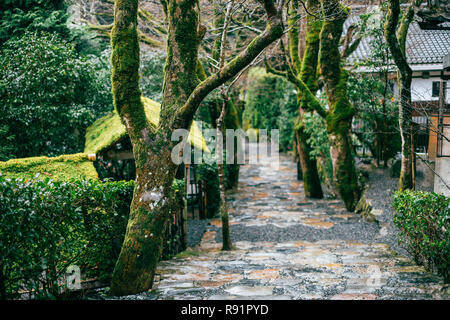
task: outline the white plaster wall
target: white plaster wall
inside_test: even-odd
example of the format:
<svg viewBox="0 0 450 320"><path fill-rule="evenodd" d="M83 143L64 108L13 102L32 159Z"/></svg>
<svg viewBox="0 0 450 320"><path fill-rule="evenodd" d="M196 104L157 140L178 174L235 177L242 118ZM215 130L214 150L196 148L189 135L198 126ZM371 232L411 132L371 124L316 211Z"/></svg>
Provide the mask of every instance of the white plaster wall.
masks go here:
<svg viewBox="0 0 450 320"><path fill-rule="evenodd" d="M418 101L429 101L438 100L438 97L432 97L432 81L440 81L440 77L430 77L429 79L415 78L412 79L411 90L412 100L413 102ZM398 97L398 82L394 82L394 88L395 96ZM450 90L447 89L446 96L446 102L450 104ZM447 87L450 87L450 81L447 81Z"/></svg>
<svg viewBox="0 0 450 320"><path fill-rule="evenodd" d="M437 100L440 98L438 97L432 97L432 82L435 81L440 81L440 79L438 78L420 79L422 78L413 78L411 88L412 101L430 101Z"/></svg>

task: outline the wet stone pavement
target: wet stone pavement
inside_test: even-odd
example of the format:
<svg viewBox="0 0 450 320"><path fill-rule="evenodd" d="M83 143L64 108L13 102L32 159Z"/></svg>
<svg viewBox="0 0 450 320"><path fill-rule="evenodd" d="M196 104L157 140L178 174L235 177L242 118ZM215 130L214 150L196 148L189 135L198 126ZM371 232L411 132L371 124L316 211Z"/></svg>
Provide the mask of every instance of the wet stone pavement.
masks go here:
<svg viewBox="0 0 450 320"><path fill-rule="evenodd" d="M383 242L383 233L377 224L366 222L356 214L348 212L339 200L319 200L305 199L302 182L296 181L296 165L288 156L281 154L279 168L273 168L270 163L241 166L239 190L228 195L232 241L236 249L226 252L221 251L221 223L219 219L211 220L199 246L191 248L174 259L160 262L153 291L136 296L129 296L124 299L330 299L449 299L448 290L440 278L427 272L412 261L390 249L389 245Z"/></svg>

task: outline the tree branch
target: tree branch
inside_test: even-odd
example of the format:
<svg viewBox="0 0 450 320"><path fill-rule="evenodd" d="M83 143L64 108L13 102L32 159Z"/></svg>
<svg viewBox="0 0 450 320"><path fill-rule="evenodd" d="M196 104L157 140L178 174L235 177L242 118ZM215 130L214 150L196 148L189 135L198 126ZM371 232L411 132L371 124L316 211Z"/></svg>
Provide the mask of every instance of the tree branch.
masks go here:
<svg viewBox="0 0 450 320"><path fill-rule="evenodd" d="M281 71L277 70L270 66L267 60L265 60L265 64L267 72L280 76L284 77L296 86L298 90L301 90L306 96L310 103L308 105L308 111L315 111L324 118L327 116L327 111L321 104L317 97L312 93L308 87L302 80L295 76L291 70Z"/></svg>
<svg viewBox="0 0 450 320"><path fill-rule="evenodd" d="M406 56L398 39L406 38L407 28L406 31L404 27L400 28L402 31L398 35L397 39L397 28L398 20L400 13L400 6L398 0L388 0L388 10L384 30L386 40L390 48L391 53L394 60L402 75L403 74L411 74L412 71L407 62Z"/></svg>
<svg viewBox="0 0 450 320"><path fill-rule="evenodd" d="M113 27L113 24L103 25L94 25L87 21L83 21L87 24L88 28L97 32L103 36L109 38L111 38L111 31ZM139 39L140 42L144 43L153 47L163 47L164 43L161 41L154 39L151 37L145 34L139 30L137 30Z"/></svg>
<svg viewBox="0 0 450 320"><path fill-rule="evenodd" d="M197 109L203 99L213 90L232 78L255 59L267 46L280 37L283 33L283 26L281 17L272 0L259 0L263 5L268 17L268 21L265 29L263 33L255 38L239 55L225 65L220 70L203 81L197 86L191 94L183 107L179 109L177 116L179 118L183 118L194 113Z"/></svg>
<svg viewBox="0 0 450 320"><path fill-rule="evenodd" d="M420 6L422 0L410 0L410 1L409 5L400 22L400 25L397 32L397 36L400 46L400 48L405 56L406 56L406 39L410 23L412 22L415 12L415 8Z"/></svg>

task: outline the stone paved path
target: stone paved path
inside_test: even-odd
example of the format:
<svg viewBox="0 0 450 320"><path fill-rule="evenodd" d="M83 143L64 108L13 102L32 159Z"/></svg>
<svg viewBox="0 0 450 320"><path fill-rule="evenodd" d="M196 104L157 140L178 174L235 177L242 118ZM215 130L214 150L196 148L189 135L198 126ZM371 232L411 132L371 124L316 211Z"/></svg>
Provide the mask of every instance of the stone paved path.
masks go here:
<svg viewBox="0 0 450 320"><path fill-rule="evenodd" d="M194 248L171 260L161 262L157 272L159 276L152 292L147 293L147 298L170 299L448 299L443 282L406 258L391 250L388 245L382 242L382 233L377 225L360 219L356 214L347 212L339 200L305 200L302 183L296 180L296 166L286 155L280 155L280 167L276 171L269 165L246 165L241 168L239 191L228 196L230 206L232 239L236 249L230 252L221 252L221 224L219 219L212 220L199 246Z"/></svg>

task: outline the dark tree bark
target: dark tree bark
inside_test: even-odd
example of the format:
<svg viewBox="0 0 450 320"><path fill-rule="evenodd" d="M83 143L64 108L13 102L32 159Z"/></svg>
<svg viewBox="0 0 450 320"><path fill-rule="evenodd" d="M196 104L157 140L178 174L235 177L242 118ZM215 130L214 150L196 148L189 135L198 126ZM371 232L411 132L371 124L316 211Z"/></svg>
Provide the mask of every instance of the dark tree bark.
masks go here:
<svg viewBox="0 0 450 320"><path fill-rule="evenodd" d="M151 288L157 263L160 257L167 220L171 209L168 204L177 167L172 161L171 152L175 144L171 139L172 132L176 129L188 129L192 122L195 112L207 94L233 77L256 58L263 49L282 35L283 29L280 17L273 1L267 0L261 1L267 14L267 26L263 33L258 36L235 58L225 65L216 73L202 81L198 77L198 48L206 29L200 23L200 10L198 0L163 0L166 9L168 26L167 56L160 119L157 129L148 123L140 98L139 81L139 41L137 29L137 18L138 0L115 0L114 25L111 32L112 54L111 60L113 65L112 80L114 104L124 124L131 139L136 166L136 176L134 194L130 211L130 216L122 249L115 267L111 284L111 292L116 295L134 294Z"/></svg>
<svg viewBox="0 0 450 320"><path fill-rule="evenodd" d="M318 89L317 80L317 75L318 55L320 44L320 39L321 21L308 14L307 18L305 43L305 47L301 64L297 50L293 50L293 48L298 48L298 30L291 28L289 33L290 45L290 54L298 71L298 75L312 93L316 93ZM323 193L317 167L317 160L311 156L312 148L308 142L309 136L306 132L304 127L303 118L305 112L310 109L308 105L309 101L308 96L301 91L303 90L298 90L297 100L299 105L298 116L295 128L299 153L299 157L303 175L305 195L309 197L323 199ZM315 0L308 0L306 6L310 12L318 11L320 7L319 1ZM297 2L292 1L293 5Z"/></svg>
<svg viewBox="0 0 450 320"><path fill-rule="evenodd" d="M272 73L285 76L302 91L302 98L308 102L304 106L307 111L314 111L326 119L327 132L330 143L330 150L333 167L333 179L337 190L346 207L350 211L354 211L361 196L361 189L358 182L354 160L351 139L351 124L355 110L349 100L347 89L348 72L342 66L342 55L339 49L339 45L343 29L343 25L347 17L349 9L342 6L338 0L322 0L322 10L323 20L320 34L319 67L328 100L329 110L325 109L320 103L315 95L301 77L297 77L291 67L284 72L273 69L266 62L266 68ZM356 45L352 45L343 52L348 55L355 49ZM305 51L304 60L308 58ZM359 39L355 40L358 44Z"/></svg>
<svg viewBox="0 0 450 320"><path fill-rule="evenodd" d="M229 228L229 218L228 209L226 201L226 195L225 176L223 160L224 156L223 149L223 139L225 130L224 121L225 116L227 113L227 109L229 97L225 88L224 85L220 88L222 100L222 107L220 115L217 121L217 138L220 138L222 143L219 143L217 150L218 160L218 169L220 193L220 212L222 224L222 235L223 239L222 244L222 250L231 250L232 246ZM231 13L233 5L233 0L228 2L223 24L223 30L220 39L219 62L219 68L223 68L225 61L225 49L228 27L231 16Z"/></svg>
<svg viewBox="0 0 450 320"><path fill-rule="evenodd" d="M232 245L230 236L229 225L229 218L228 209L226 201L226 196L225 177L223 159L223 145L219 142L217 150L217 154L220 160L222 160L218 162L219 188L220 186L220 211L222 226L222 250L232 250ZM217 137L221 137L222 140L225 127L224 126L224 118L227 111L228 98L225 95L223 98L221 114L217 120Z"/></svg>
<svg viewBox="0 0 450 320"><path fill-rule="evenodd" d="M360 198L361 190L358 181L353 155L351 139L351 126L353 117L355 110L348 97L347 87L348 73L342 66L339 44L343 29L343 25L348 15L348 8L343 7L338 0L323 0L322 4L323 8L323 14L325 18L320 35L320 43L319 64L324 83L325 92L328 98L329 110L326 115L327 131L330 143L331 153L331 157L333 165L333 177L337 190L349 211L353 211Z"/></svg>
<svg viewBox="0 0 450 320"><path fill-rule="evenodd" d="M314 111L310 105L311 101L310 95L316 93L318 89L317 80L317 72L318 56L320 41L319 37L321 26L321 21L310 15L307 18L306 32L303 56L303 59L300 58L299 47L299 37L298 0L292 0L289 5L288 12L288 29L289 59L285 59L287 66L287 71L283 73L277 72L267 64L267 71L275 74L282 75L296 86L298 91L297 97L298 111L298 115L295 127L296 145L302 173L303 186L306 197L317 198L324 198L317 167L317 161L311 155L312 148L308 142L310 137L305 130L303 121L304 113L308 111ZM309 12L314 12L320 10L320 4L318 0L307 0L306 7ZM303 85L307 87L307 93ZM298 86L299 81L303 84ZM282 52L284 48L282 44Z"/></svg>
<svg viewBox="0 0 450 320"><path fill-rule="evenodd" d="M400 98L399 109L399 120L400 132L402 143L402 154L400 178L398 188L399 190L414 189L413 173L414 151L411 144L413 131L412 126L411 88L412 76L412 71L407 62L405 51L406 38L410 23L414 15L414 7L420 4L421 1L415 0L411 0L399 26L398 26L400 11L400 7L399 0L388 0L388 9L384 32L386 40L395 63L398 69Z"/></svg>

